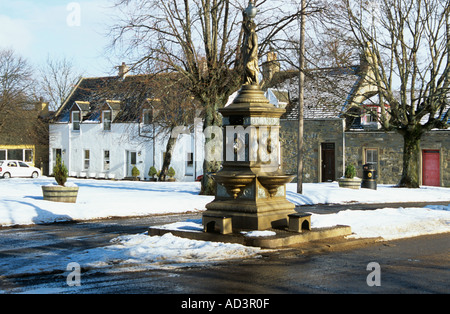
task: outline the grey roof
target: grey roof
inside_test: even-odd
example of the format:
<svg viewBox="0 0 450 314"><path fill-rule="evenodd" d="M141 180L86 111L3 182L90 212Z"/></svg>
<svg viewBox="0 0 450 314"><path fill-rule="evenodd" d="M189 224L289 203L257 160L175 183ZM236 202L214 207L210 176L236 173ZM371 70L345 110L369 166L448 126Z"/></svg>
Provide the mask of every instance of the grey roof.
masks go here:
<svg viewBox="0 0 450 314"><path fill-rule="evenodd" d="M130 75L123 78L117 76L90 78L81 78L68 97L55 114L54 122L66 122L70 121L70 110L75 103L83 112L83 121L99 121L101 114L101 110L105 103L113 110L116 122L128 122L137 121L142 106L151 95L151 86L149 76L143 75Z"/></svg>
<svg viewBox="0 0 450 314"><path fill-rule="evenodd" d="M308 119L317 118L335 118L339 117L346 112L351 101L352 94L356 88L361 78L359 74L359 66L344 68L331 68L311 70L305 74L304 103L304 118ZM275 84L270 88L273 90L289 91L290 97L290 103L285 114L282 118L290 120L298 119L298 72L294 71L287 75L284 73L279 76L285 79L275 79Z"/></svg>

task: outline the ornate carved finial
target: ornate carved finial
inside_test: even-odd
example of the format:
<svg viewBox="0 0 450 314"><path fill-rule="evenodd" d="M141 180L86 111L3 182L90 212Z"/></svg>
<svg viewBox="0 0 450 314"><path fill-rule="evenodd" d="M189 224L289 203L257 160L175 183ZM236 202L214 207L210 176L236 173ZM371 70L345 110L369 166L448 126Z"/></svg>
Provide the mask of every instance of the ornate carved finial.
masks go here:
<svg viewBox="0 0 450 314"><path fill-rule="evenodd" d="M255 17L258 11L257 9L252 2L253 1L249 1L248 7L244 10L244 15L248 17L251 20L253 20Z"/></svg>
<svg viewBox="0 0 450 314"><path fill-rule="evenodd" d="M249 0L249 5L243 12L244 22L243 20L244 29L243 52L243 59L244 69L243 84L259 85L259 81L258 52L258 40L257 35L255 31L256 25L253 20L257 13L257 8Z"/></svg>

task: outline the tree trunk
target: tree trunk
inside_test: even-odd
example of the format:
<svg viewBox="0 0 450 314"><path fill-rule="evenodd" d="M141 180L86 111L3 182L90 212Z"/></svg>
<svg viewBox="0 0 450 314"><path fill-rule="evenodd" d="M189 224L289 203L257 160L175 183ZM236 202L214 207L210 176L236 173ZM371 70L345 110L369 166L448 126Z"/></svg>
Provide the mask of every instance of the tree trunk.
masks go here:
<svg viewBox="0 0 450 314"><path fill-rule="evenodd" d="M218 162L209 162L206 160L204 160L203 169L203 173L204 173L203 177L201 181L201 188L200 195L215 195L216 185L215 181L214 180L210 174L215 173L220 170L220 163Z"/></svg>
<svg viewBox="0 0 450 314"><path fill-rule="evenodd" d="M402 176L398 185L398 187L415 188L419 188L419 170L420 148L420 141L422 133L420 130L414 130L412 131L400 132L403 136L404 141L403 160L403 167Z"/></svg>
<svg viewBox="0 0 450 314"><path fill-rule="evenodd" d="M219 134L215 134L215 131L205 132L205 159L203 165L203 177L201 181L201 186L200 195L215 195L216 184L210 174L219 171L221 164L223 155L216 159L213 155L222 150L222 142L217 137ZM222 123L220 114L217 110L217 105L210 104L206 106L206 113L204 125L204 130L211 127L220 127ZM220 134L222 133L222 130L220 130Z"/></svg>
<svg viewBox="0 0 450 314"><path fill-rule="evenodd" d="M175 145L177 141L177 137L174 137L170 136L166 146L166 151L161 171L159 177L159 181L166 181L166 178L168 174L168 170L171 162L171 160Z"/></svg>

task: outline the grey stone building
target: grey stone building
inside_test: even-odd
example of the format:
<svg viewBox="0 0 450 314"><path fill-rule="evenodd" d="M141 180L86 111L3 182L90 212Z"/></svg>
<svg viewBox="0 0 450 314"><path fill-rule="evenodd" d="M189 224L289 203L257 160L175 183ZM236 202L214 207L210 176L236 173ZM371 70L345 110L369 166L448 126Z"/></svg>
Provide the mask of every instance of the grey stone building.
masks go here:
<svg viewBox="0 0 450 314"><path fill-rule="evenodd" d="M378 175L377 182L381 184L398 184L402 173L403 137L396 132L387 132L382 130L373 115L376 108L365 109L362 101L377 94L374 88L364 83L369 72L363 65L346 68L336 68L322 69L306 73L305 89L303 178L305 183L334 181L344 175L345 164L354 164L357 170L357 176L362 177L362 166L367 163L375 164ZM272 90L284 91L289 94L290 101L287 106L286 114L282 116L280 138L282 149L282 166L287 172L296 173L297 165L298 92L297 72L280 72L274 74L270 86ZM420 180L421 185L440 186L450 186L450 129L445 130L433 130L424 135L421 141Z"/></svg>
<svg viewBox="0 0 450 314"><path fill-rule="evenodd" d="M381 184L397 184L400 179L402 170L403 140L402 136L396 132L387 132L380 130L365 130L345 129L345 118L333 118L319 119L305 119L304 126L304 155L303 160L304 182L309 183L333 181L344 175L345 165L350 163L356 166L358 177L362 177L362 166L367 163L374 163L378 171L377 182ZM421 141L420 175L420 181L422 185L450 187L450 130L433 130L424 135ZM297 165L296 139L298 122L294 120L283 120L281 129L283 165L287 172L296 173Z"/></svg>

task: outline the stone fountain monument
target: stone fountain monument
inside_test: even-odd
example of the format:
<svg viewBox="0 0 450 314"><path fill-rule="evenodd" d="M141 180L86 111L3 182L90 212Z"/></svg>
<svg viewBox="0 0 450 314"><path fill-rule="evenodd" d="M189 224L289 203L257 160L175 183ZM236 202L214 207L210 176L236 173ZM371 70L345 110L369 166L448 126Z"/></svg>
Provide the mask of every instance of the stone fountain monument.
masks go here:
<svg viewBox="0 0 450 314"><path fill-rule="evenodd" d="M177 236L200 240L228 242L267 248L277 248L327 238L345 236L351 234L351 228L347 226L337 226L322 228L311 228L310 214L296 212L292 203L286 200L286 184L292 181L295 176L285 174L280 165L281 160L279 139L280 117L285 111L269 103L259 85L258 78L257 47L258 43L253 20L256 14L256 9L250 1L248 8L244 10L244 23L245 35L243 45L243 58L245 69L242 86L233 102L219 111L223 117L223 168L213 176L217 186L214 200L206 205L206 211L203 212L201 230L182 229L166 226L153 226L149 228L149 236L160 235L170 232ZM267 230L273 228L271 235L266 237L250 236L239 231Z"/></svg>
<svg viewBox="0 0 450 314"><path fill-rule="evenodd" d="M258 78L259 74L257 53L258 45L254 19L256 15L256 9L250 1L248 8L243 11L245 36L243 42L243 58L245 70L242 81L242 86L233 102L228 106L219 110L223 117L223 168L214 175L217 187L214 201L206 205L207 210L203 214L202 221L205 231L214 231L219 225L222 233L228 233L241 230L261 230L287 227L289 222L288 215L295 213L293 204L286 200L286 183L290 183L295 176L285 174L281 168L280 146L279 142L280 116L286 111L269 103L260 87Z"/></svg>

